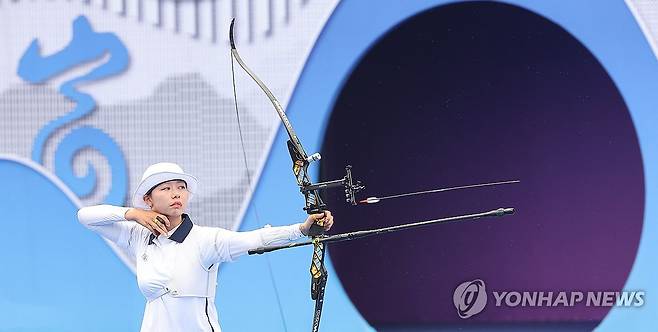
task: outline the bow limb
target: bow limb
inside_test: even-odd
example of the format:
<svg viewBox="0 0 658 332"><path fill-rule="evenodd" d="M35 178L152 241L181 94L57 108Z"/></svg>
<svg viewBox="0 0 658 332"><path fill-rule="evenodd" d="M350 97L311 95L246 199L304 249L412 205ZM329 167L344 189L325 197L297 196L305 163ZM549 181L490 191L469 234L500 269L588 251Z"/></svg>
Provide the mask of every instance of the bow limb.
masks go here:
<svg viewBox="0 0 658 332"><path fill-rule="evenodd" d="M320 160L319 154L315 154L309 157L305 151L281 105L271 91L245 63L240 56L235 45L234 32L234 27L235 19L233 19L230 26L229 35L232 56L244 71L249 75L268 97L278 114L288 134L289 138L287 145L293 162L292 169L298 185L304 194L305 198L305 211L310 214L315 213L321 213L326 207L317 189L311 190L302 190L312 183L308 174L308 167L311 161ZM317 231L317 227L314 227L314 231Z"/></svg>
<svg viewBox="0 0 658 332"><path fill-rule="evenodd" d="M240 56L235 45L234 38L234 26L235 18L233 18L230 25L229 37L230 41L231 53L234 58L242 68L256 83L264 92L270 100L283 123L291 142L299 155L305 160L309 158L308 157L302 145L295 132L282 107L277 99L270 90L246 65Z"/></svg>

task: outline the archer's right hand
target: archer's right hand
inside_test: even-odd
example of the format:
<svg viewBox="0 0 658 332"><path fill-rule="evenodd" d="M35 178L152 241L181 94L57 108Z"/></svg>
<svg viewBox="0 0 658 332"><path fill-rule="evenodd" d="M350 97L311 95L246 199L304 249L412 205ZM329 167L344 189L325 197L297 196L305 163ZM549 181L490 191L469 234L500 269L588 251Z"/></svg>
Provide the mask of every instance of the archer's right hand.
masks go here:
<svg viewBox="0 0 658 332"><path fill-rule="evenodd" d="M170 227L170 222L166 216L156 212L149 210L144 210L137 208L131 208L126 212L125 217L128 220L132 220L143 226L157 236L161 234L168 236L167 228Z"/></svg>

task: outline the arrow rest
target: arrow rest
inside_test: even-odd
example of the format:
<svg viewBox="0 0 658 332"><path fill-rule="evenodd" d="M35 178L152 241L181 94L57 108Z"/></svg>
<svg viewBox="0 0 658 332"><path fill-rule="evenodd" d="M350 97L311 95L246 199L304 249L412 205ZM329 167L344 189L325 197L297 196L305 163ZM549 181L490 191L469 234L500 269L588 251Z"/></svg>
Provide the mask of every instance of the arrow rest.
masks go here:
<svg viewBox="0 0 658 332"><path fill-rule="evenodd" d="M322 200L319 191L324 189L336 187L343 187L346 202L352 205L357 205L356 194L366 187L359 181L354 182L351 171L352 167L350 164L345 167L346 175L341 179L317 183L315 184L309 182L301 187L300 191L305 195L307 204L303 209L309 214L313 214L322 213L327 210L326 205ZM324 220L320 219L313 224L309 232L309 236L316 236L324 234Z"/></svg>

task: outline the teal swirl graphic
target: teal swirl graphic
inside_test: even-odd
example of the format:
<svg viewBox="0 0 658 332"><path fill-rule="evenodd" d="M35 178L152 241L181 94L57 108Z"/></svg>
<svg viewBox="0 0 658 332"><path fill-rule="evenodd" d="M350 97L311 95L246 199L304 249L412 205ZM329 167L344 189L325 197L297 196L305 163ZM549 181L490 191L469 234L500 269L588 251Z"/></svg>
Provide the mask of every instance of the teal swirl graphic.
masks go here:
<svg viewBox="0 0 658 332"><path fill-rule="evenodd" d="M128 182L126 172L126 163L122 153L118 146L110 136L99 129L88 126L83 126L75 129L63 138L55 153L55 174L65 183L70 184L75 183L76 187L71 186L72 190L80 197L86 196L92 193L96 184L97 175L95 170L91 164L86 165L88 172L84 177L78 178L74 174L72 161L76 153L80 150L87 147L95 149L102 152L107 159L113 176L112 185L109 192L104 199L104 203L115 205L121 205L125 203L125 196L128 189Z"/></svg>
<svg viewBox="0 0 658 332"><path fill-rule="evenodd" d="M59 92L77 104L71 112L46 124L38 133L33 144L31 160L43 164L44 147L49 138L59 129L66 125L83 118L95 110L97 105L92 96L77 89L78 84L99 80L116 75L126 70L129 64L129 55L125 46L115 34L94 32L86 16L80 16L73 21L73 36L69 44L61 50L49 56L42 56L38 40L34 39L20 59L17 75L30 83L39 84L81 65L95 61L109 54L108 60L85 74L65 82L60 87ZM85 148L93 148L99 151L108 159L112 172L112 188L103 201L109 204L124 204L127 187L126 161L118 145L109 135L98 129L90 127L79 127L66 135L55 151L55 174L64 181L79 198L92 194L98 179L96 171L90 163L87 167L87 174L81 177L76 176L73 171L73 159L78 152Z"/></svg>

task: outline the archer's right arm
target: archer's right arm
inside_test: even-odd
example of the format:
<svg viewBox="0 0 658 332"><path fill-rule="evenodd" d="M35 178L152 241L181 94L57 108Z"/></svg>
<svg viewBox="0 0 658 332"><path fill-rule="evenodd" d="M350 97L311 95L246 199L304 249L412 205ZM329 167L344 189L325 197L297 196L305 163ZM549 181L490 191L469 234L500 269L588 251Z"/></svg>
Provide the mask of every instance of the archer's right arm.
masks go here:
<svg viewBox="0 0 658 332"><path fill-rule="evenodd" d="M141 236L142 228L139 224L127 220L126 215L131 208L108 205L97 205L81 208L78 212L78 220L82 225L100 235L110 241L114 242L120 247L127 248L133 245Z"/></svg>

